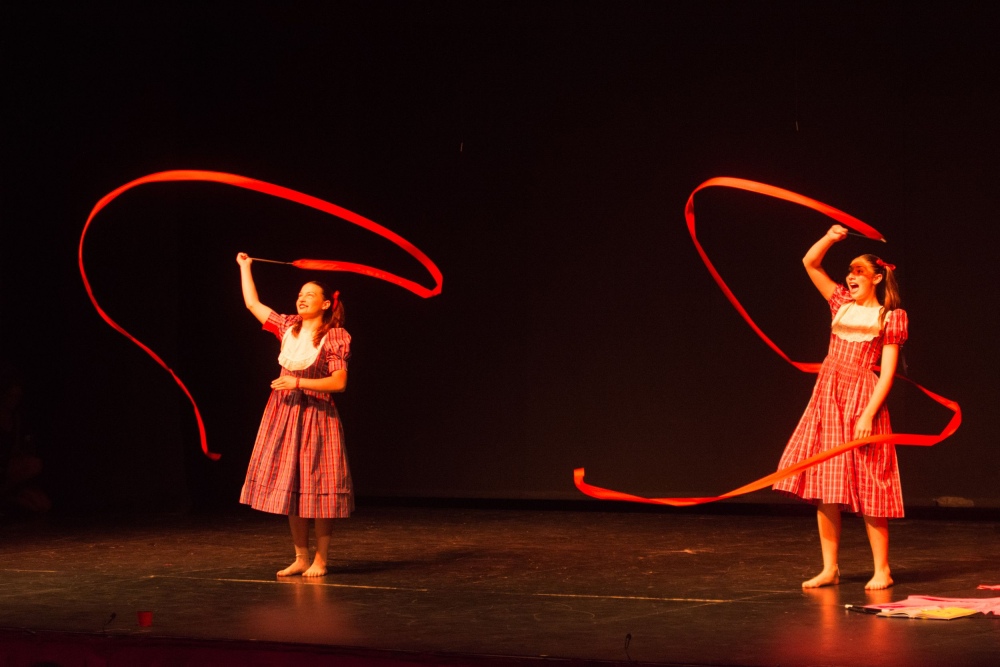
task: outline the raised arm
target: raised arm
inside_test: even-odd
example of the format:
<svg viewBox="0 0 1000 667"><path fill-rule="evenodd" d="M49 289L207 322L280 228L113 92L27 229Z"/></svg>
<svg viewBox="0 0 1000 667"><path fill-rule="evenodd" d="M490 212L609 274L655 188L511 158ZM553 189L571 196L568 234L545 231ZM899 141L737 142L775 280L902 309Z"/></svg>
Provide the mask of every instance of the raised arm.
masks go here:
<svg viewBox="0 0 1000 667"><path fill-rule="evenodd" d="M831 279L822 266L822 261L831 246L847 237L848 230L840 225L833 225L824 236L809 248L802 261L811 280L825 300L830 300L838 284Z"/></svg>
<svg viewBox="0 0 1000 667"><path fill-rule="evenodd" d="M238 253L236 260L240 266L242 289L245 305L251 312L262 324L266 322L269 316L274 311L259 301L251 270L252 259L245 253Z"/></svg>

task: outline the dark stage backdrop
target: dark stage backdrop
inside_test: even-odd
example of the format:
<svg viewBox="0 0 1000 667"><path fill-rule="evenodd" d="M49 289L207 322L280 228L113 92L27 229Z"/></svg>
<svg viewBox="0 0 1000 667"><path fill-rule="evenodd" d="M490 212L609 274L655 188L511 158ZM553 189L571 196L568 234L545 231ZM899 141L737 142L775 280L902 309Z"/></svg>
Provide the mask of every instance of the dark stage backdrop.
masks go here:
<svg viewBox="0 0 1000 667"><path fill-rule="evenodd" d="M367 262L430 284L416 261L374 235L296 205L218 184L161 184L130 191L98 217L85 250L96 293L109 314L164 357L188 384L203 410L216 464L200 455L192 410L166 372L100 320L87 299L76 266L77 242L87 213L101 196L133 178L170 168L228 171L288 186L344 206L392 228L428 253L445 274L443 295L426 301L385 283L345 273L328 276L341 291L354 344L348 393L338 397L358 492L364 496L574 499L572 468L586 466L590 482L636 493L714 495L771 472L808 398L813 379L782 362L743 324L701 265L683 224L687 194L706 178L723 175L764 181L820 199L870 222L889 238L887 246L852 237L832 251L827 267L841 277L851 256L873 249L897 264L912 325L906 356L912 378L962 404L965 420L957 435L935 448L900 448L904 493L912 505L952 495L998 505L997 184L1000 147L996 10L989 3L785 2L419 2L145 3L112 12L81 6L5 2L2 12L5 109L2 260L3 356L21 372L51 494L66 510L146 509L160 511L235 505L279 349L242 306L235 253L291 260L303 257ZM800 256L831 222L801 208L745 193L713 189L697 198L702 241L719 268L763 328L796 360L819 361L825 352L829 314L801 269ZM938 432L950 413L899 383L889 402L897 431ZM286 312L308 274L289 267L255 266L262 301Z"/></svg>

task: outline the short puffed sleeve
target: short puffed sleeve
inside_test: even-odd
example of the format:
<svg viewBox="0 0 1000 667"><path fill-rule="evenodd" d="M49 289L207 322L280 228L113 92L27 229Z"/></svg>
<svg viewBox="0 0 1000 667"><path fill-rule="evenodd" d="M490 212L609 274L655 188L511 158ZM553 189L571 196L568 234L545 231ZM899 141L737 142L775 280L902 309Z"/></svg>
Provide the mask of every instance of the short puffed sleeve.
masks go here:
<svg viewBox="0 0 1000 667"><path fill-rule="evenodd" d="M324 359L327 367L328 373L332 375L336 370L346 370L348 358L350 357L350 348L351 336L344 328L332 328L327 333L324 339L323 346Z"/></svg>
<svg viewBox="0 0 1000 667"><path fill-rule="evenodd" d="M301 320L300 315L281 315L272 311L269 315L267 319L263 324L262 328L266 331L273 333L280 341L283 337L285 332Z"/></svg>
<svg viewBox="0 0 1000 667"><path fill-rule="evenodd" d="M886 313L884 321L884 344L892 344L903 345L906 341L908 337L908 317L906 311L901 309L896 309Z"/></svg>
<svg viewBox="0 0 1000 667"><path fill-rule="evenodd" d="M851 300L850 293L844 285L838 284L829 300L829 304L831 309L831 316L835 316L843 305Z"/></svg>

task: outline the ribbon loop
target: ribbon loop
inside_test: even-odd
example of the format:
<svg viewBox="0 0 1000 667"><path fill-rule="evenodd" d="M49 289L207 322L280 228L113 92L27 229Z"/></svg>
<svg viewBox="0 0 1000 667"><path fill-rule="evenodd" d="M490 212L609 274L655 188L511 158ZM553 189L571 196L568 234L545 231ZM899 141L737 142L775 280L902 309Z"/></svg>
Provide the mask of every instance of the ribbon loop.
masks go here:
<svg viewBox="0 0 1000 667"><path fill-rule="evenodd" d="M419 248L389 229L351 211L307 194L266 182L230 173L196 170L174 170L149 174L120 186L100 199L89 214L81 234L78 250L79 269L87 294L101 318L114 329L136 344L168 372L187 397L192 406L198 426L202 452L212 460L218 460L221 456L208 450L205 426L194 398L177 374L151 349L133 336L110 317L97 302L85 270L83 257L86 234L97 214L116 198L127 191L144 184L160 182L195 181L213 182L243 188L308 206L362 227L390 241L418 260L434 279L434 287L430 288L373 267L353 263L323 260L299 260L290 263L300 268L317 270L354 272L389 282L424 298L435 296L441 292L443 275L436 265Z"/></svg>
<svg viewBox="0 0 1000 667"><path fill-rule="evenodd" d="M577 468L574 472L574 483L583 494L600 499L674 506L689 506L712 502L766 488L778 481L848 451L864 445L878 443L929 446L935 445L953 434L961 424L961 408L956 402L934 393L898 373L896 377L913 384L928 397L954 413L941 432L936 435L901 433L880 435L849 441L736 489L718 496L695 498L645 498L590 485L584 481L585 468ZM791 365L804 372L818 373L821 364L793 361L760 329L726 284L697 239L694 206L694 195L706 188L716 186L745 190L798 204L821 213L871 239L884 241L882 235L871 226L852 216L829 205L793 192L765 184L738 178L718 177L705 181L692 191L685 205L685 216L689 233L698 253L709 272L729 301L756 334L777 354Z"/></svg>

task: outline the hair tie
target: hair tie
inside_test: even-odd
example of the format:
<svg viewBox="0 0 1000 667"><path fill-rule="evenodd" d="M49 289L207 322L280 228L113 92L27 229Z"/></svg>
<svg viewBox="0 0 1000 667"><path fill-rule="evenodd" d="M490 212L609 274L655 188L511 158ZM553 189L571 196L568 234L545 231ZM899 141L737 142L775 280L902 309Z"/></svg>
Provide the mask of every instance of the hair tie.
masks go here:
<svg viewBox="0 0 1000 667"><path fill-rule="evenodd" d="M333 297L331 310L336 310L337 307L339 302L339 294L340 294L339 290L334 292Z"/></svg>
<svg viewBox="0 0 1000 667"><path fill-rule="evenodd" d="M887 269L892 271L896 270L896 265L885 262L880 258L876 260L876 264Z"/></svg>

